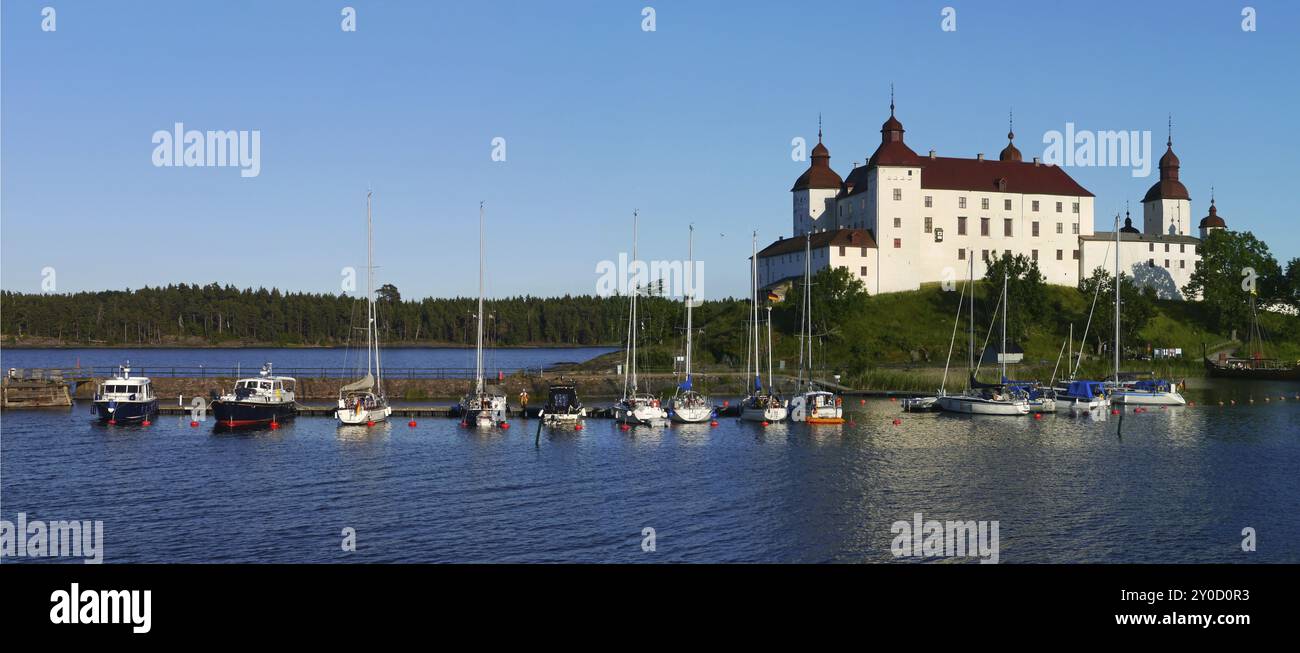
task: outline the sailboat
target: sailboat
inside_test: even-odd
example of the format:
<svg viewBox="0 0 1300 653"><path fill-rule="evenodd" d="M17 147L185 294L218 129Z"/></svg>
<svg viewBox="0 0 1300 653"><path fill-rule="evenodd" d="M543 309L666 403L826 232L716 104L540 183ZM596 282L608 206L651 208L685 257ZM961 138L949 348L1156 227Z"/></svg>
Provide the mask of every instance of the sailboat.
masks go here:
<svg viewBox="0 0 1300 653"><path fill-rule="evenodd" d="M940 387L935 395L927 395L902 398L900 403L903 410L909 412L928 412L940 410L939 398L947 395L946 384L951 362L951 357L955 347L955 338L958 330L967 288L971 284L965 284L962 289L960 294L950 341L950 348L945 363L944 373Z"/></svg>
<svg viewBox="0 0 1300 653"><path fill-rule="evenodd" d="M803 301L801 309L801 330L799 384L800 393L791 399L789 409L789 416L792 421L813 424L844 424L842 398L834 393L817 387L812 378L813 360L811 302L811 259L810 245L811 233L805 233L805 267Z"/></svg>
<svg viewBox="0 0 1300 653"><path fill-rule="evenodd" d="M1082 344L1076 360L1073 348L1073 324L1071 324L1066 344L1066 365L1071 367L1067 376L1058 384L1054 378L1051 384L1055 391L1055 412L1066 412L1072 415L1083 414L1096 414L1110 406L1110 400L1103 382L1076 378L1078 368L1082 361L1083 351ZM1093 304L1083 336L1085 342L1102 284L1098 284L1095 292Z"/></svg>
<svg viewBox="0 0 1300 653"><path fill-rule="evenodd" d="M692 367L693 307L696 299L688 294L693 285L687 282L684 297L686 308L686 325L684 363L685 371L685 380L678 387L670 403L669 416L674 421L684 423L699 423L711 420L714 415L714 409L710 400L705 396L693 389ZM694 274L693 248L693 224L688 235L688 256L687 275Z"/></svg>
<svg viewBox="0 0 1300 653"><path fill-rule="evenodd" d="M1252 320L1247 343L1248 358L1229 357L1226 353L1221 353L1216 361L1207 357L1202 344L1205 371L1209 377L1250 380L1291 381L1300 380L1300 361L1294 363L1284 362L1276 358L1265 357L1263 349L1264 338L1259 326L1256 304L1256 292L1253 288L1250 293L1250 307Z"/></svg>
<svg viewBox="0 0 1300 653"><path fill-rule="evenodd" d="M751 262L751 285L752 289L751 310L751 339L753 347L752 358L753 362L754 382L751 393L741 402L741 420L767 423L782 421L787 417L788 410L785 402L777 395L772 387L771 352L771 331L770 306L767 327L769 374L768 379L768 389L764 391L761 378L761 362L759 342L757 251L756 246L756 231L753 235Z"/></svg>
<svg viewBox="0 0 1300 653"><path fill-rule="evenodd" d="M1029 399L1014 389L1000 384L980 384L975 381L974 348L974 323L973 252L968 255L970 270L970 283L972 287L970 307L970 327L968 385L967 391L957 395L946 395L938 397L938 404L941 410L955 413L989 415L1027 415L1030 411ZM1006 380L1006 310L1007 278L1004 274L1004 286L1002 292L1002 334L1000 352L1001 379Z"/></svg>
<svg viewBox="0 0 1300 653"><path fill-rule="evenodd" d="M1160 379L1141 380L1129 383L1122 383L1120 379L1120 370L1121 348L1120 341L1121 309L1120 290L1122 285L1120 276L1119 249L1120 234L1118 213L1115 221L1116 253L1115 276L1114 375L1111 397L1112 403L1117 404L1144 406L1148 405L1175 406L1185 405L1186 401L1176 389L1176 385L1166 380Z"/></svg>
<svg viewBox="0 0 1300 653"><path fill-rule="evenodd" d="M368 191L366 219L367 229L367 262L366 275L367 291L366 304L367 308L366 323L366 373L364 377L340 388L335 416L342 425L370 425L387 420L392 411L383 391L377 328L377 316L372 276L373 266L373 234L371 208L371 193Z"/></svg>
<svg viewBox="0 0 1300 653"><path fill-rule="evenodd" d="M615 419L622 425L661 426L667 423L668 416L659 399L652 394L641 392L639 388L636 370L637 360L637 335L638 327L637 298L641 291L640 284L636 283L629 291L630 301L628 335L624 373L624 395L614 406ZM632 265L637 263L637 241L638 215L634 210Z"/></svg>
<svg viewBox="0 0 1300 653"><path fill-rule="evenodd" d="M485 384L484 371L484 264L484 214L483 203L480 203L479 238L480 261L479 270L479 290L477 318L476 371L474 390L462 399L460 406L463 426L472 424L481 428L491 428L495 426L506 426L506 397L497 390L490 388Z"/></svg>

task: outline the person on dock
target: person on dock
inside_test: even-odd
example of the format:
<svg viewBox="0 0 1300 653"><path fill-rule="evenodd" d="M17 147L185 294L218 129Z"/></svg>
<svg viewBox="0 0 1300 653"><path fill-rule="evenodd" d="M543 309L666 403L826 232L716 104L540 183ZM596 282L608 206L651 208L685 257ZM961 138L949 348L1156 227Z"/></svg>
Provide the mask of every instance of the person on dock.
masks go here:
<svg viewBox="0 0 1300 653"><path fill-rule="evenodd" d="M528 402L529 396L526 389L521 391L519 394L520 410L522 414L526 415L527 411Z"/></svg>

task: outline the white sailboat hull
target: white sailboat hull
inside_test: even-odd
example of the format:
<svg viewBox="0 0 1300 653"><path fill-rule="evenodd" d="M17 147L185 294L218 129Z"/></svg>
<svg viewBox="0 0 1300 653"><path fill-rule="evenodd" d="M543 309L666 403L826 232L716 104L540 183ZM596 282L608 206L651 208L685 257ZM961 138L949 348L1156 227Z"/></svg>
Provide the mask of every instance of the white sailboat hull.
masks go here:
<svg viewBox="0 0 1300 653"><path fill-rule="evenodd" d="M712 417L713 407L705 405L679 406L673 401L669 415L672 421L683 423L700 423L709 421Z"/></svg>
<svg viewBox="0 0 1300 653"><path fill-rule="evenodd" d="M844 422L841 400L837 397L826 393L807 393L793 397L789 405L788 414L790 421L797 422L831 424L835 424ZM819 397L823 399L823 403L819 406L816 401Z"/></svg>
<svg viewBox="0 0 1300 653"><path fill-rule="evenodd" d="M1058 396L1056 400L1056 412L1076 413L1085 412L1089 412L1106 409L1109 405L1109 401L1105 397L1100 397L1091 399L1060 397Z"/></svg>
<svg viewBox="0 0 1300 653"><path fill-rule="evenodd" d="M1111 400L1114 404L1149 406L1182 406L1186 404L1186 399L1176 392L1152 392L1133 390L1121 390L1113 393Z"/></svg>
<svg viewBox="0 0 1300 653"><path fill-rule="evenodd" d="M746 421L759 422L777 422L784 421L788 415L788 410L785 406L763 407L747 407L742 409L741 414L741 419Z"/></svg>
<svg viewBox="0 0 1300 653"><path fill-rule="evenodd" d="M977 415L998 415L1009 416L1026 415L1031 411L1028 402L1022 400L1008 401L997 401L975 397L959 395L939 397L938 404L941 409L948 412Z"/></svg>
<svg viewBox="0 0 1300 653"><path fill-rule="evenodd" d="M654 406L645 405L631 406L621 405L615 407L615 416L617 421L623 424L645 426L663 426L668 420L668 414L663 408Z"/></svg>
<svg viewBox="0 0 1300 653"><path fill-rule="evenodd" d="M336 411L335 416L341 424L348 425L363 425L373 422L382 422L387 420L391 416L392 411L391 407L386 405L372 408L363 408L359 410L346 408L341 408Z"/></svg>

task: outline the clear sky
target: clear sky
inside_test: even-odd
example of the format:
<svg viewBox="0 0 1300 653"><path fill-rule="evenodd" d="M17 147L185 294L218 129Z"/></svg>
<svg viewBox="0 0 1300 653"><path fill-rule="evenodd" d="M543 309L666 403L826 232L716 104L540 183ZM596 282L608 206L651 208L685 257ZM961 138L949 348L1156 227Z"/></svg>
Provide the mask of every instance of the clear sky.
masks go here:
<svg viewBox="0 0 1300 653"><path fill-rule="evenodd" d="M745 294L751 229L763 244L791 231L789 186L808 164L790 160L792 137L814 140L820 111L834 168L843 175L873 152L895 83L898 111L913 150L951 156L995 155L1005 144L1008 108L1014 108L1017 143L1027 158L1043 154L1043 134L1073 121L1080 130L1151 130L1155 158L1163 151L1167 114L1173 113L1175 146L1198 222L1207 210L1211 184L1230 227L1255 231L1282 261L1300 255L1296 195L1300 140L1295 121L1300 97L1300 4L1292 2L714 2L710 1L402 2L347 1L200 2L5 0L0 11L0 285L9 290L39 291L44 267L55 268L58 292L187 282L338 292L341 267L364 264L364 196L374 187L378 273L406 296L475 294L477 283L477 206L487 201L489 286L492 295L594 293L597 263L630 249L632 209L640 209L642 258L684 259L687 224L697 224L696 254L705 261L705 293L711 297ZM178 122L197 130L261 130L261 174L243 179L236 168L154 167L152 134ZM1136 207L1156 176L1135 180L1127 167L1067 170L1095 194L1099 229L1129 200ZM1244 4L1256 9L1257 32L1242 31ZM343 6L356 8L356 32L341 30ZM44 6L56 8L56 32L41 31ZM491 161L493 138L506 138L506 162ZM956 8L956 32L941 30L944 6ZM642 7L655 7L655 32L642 31Z"/></svg>

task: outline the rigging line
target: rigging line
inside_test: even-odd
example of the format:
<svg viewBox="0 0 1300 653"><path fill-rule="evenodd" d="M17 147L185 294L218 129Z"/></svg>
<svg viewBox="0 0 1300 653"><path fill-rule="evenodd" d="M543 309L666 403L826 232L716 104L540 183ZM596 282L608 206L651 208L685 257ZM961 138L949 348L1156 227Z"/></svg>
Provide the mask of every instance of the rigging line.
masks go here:
<svg viewBox="0 0 1300 653"><path fill-rule="evenodd" d="M1082 358L1086 344L1086 339L1090 326L1102 285L1099 281L1095 290L1092 305L1082 338L1079 353L1074 366L1071 372L1071 379L1077 376L1078 369L1081 364ZM1110 243L1108 242L1102 261L1106 260L1109 256Z"/></svg>
<svg viewBox="0 0 1300 653"><path fill-rule="evenodd" d="M945 368L940 390L941 394L946 394L946 381L949 369L951 356L955 347L955 339L962 312L964 297L967 284L963 282L955 318L948 355L945 364Z"/></svg>
<svg viewBox="0 0 1300 653"><path fill-rule="evenodd" d="M990 322L990 325L986 333L986 338L980 350L980 355L977 360L974 372L977 375L982 364L982 360L993 331L993 326L999 317L998 313L1002 305L1002 300L1001 293L999 293L999 299L992 313L993 317Z"/></svg>

